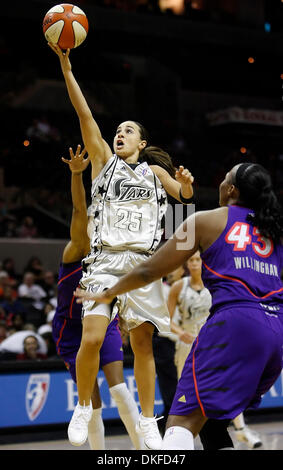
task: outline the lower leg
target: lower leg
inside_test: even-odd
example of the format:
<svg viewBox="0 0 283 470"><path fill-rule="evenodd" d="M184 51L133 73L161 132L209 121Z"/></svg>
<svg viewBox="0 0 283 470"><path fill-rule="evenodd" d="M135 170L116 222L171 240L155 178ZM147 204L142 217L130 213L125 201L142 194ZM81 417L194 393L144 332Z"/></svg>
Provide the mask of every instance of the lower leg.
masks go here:
<svg viewBox="0 0 283 470"><path fill-rule="evenodd" d="M136 429L136 425L138 422L139 417L139 413L137 405L133 397L124 382L113 386L109 389L112 396L116 403L120 417L126 428L132 442L136 450L143 450L143 439L137 434Z"/></svg>
<svg viewBox="0 0 283 470"><path fill-rule="evenodd" d="M233 442L228 432L227 428L231 420L223 419L225 420L208 419L202 428L199 433L200 439L204 450L211 450L230 449L234 447Z"/></svg>
<svg viewBox="0 0 283 470"><path fill-rule="evenodd" d="M105 432L104 425L102 417L102 407L93 410L92 416L88 424L88 439L91 450L105 450Z"/></svg>
<svg viewBox="0 0 283 470"><path fill-rule="evenodd" d="M236 430L237 429L243 429L245 426L245 422L243 413L240 413L237 417L233 419L233 424Z"/></svg>
<svg viewBox="0 0 283 470"><path fill-rule="evenodd" d="M137 405L132 395L128 389L124 381L123 366L123 361L114 361L103 366L103 371L108 384L110 393L114 400L117 406L120 417L125 426L134 446L137 450L141 450L143 442L141 438L137 435L135 427L139 418L139 413Z"/></svg>
<svg viewBox="0 0 283 470"><path fill-rule="evenodd" d="M131 346L134 354L134 373L137 385L138 392L141 409L144 417L154 417L155 383L155 364L152 346L152 337L154 329L153 325L149 323L145 323L130 331Z"/></svg>
<svg viewBox="0 0 283 470"><path fill-rule="evenodd" d="M93 410L91 402L91 398L96 377L98 372L99 364L99 353L109 321L107 317L101 316L92 316L84 317L83 326L83 330L81 344L76 360L76 371L77 385L79 400L76 406L68 427L68 435L70 442L74 445L79 446L83 444L88 437L89 431L88 426L93 414Z"/></svg>
<svg viewBox="0 0 283 470"><path fill-rule="evenodd" d="M197 408L188 415L184 416L169 415L166 426L166 431L164 437L162 446L162 450L176 449L177 450L194 450L194 439L199 433L205 423L207 418L203 416L201 409Z"/></svg>
<svg viewBox="0 0 283 470"><path fill-rule="evenodd" d="M89 406L94 385L99 369L99 364L100 358L99 353L106 331L109 321L107 317L99 316L88 316L84 318L83 325L83 331L81 344L77 355L76 362L77 390L78 388L79 404L82 406Z"/></svg>
<svg viewBox="0 0 283 470"><path fill-rule="evenodd" d="M102 418L102 407L98 385L97 381L96 379L94 388L91 399L93 410L92 416L88 424L88 439L91 450L105 450L105 435L104 424Z"/></svg>

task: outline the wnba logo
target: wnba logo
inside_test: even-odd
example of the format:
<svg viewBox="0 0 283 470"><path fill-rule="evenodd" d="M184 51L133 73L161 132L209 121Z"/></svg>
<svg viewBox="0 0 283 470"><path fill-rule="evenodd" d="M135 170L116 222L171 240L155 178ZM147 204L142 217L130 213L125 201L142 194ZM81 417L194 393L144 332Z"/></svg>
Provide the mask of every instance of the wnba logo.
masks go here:
<svg viewBox="0 0 283 470"><path fill-rule="evenodd" d="M28 417L32 421L36 419L42 410L45 404L48 395L50 379L50 374L32 374L29 378L26 391L26 409Z"/></svg>

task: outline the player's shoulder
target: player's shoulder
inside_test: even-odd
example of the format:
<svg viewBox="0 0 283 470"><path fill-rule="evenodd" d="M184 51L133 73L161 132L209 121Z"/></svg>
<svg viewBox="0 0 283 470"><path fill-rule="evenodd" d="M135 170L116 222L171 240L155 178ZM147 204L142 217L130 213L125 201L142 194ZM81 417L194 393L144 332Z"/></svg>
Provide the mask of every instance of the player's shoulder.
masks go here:
<svg viewBox="0 0 283 470"><path fill-rule="evenodd" d="M179 295L183 287L184 283L184 278L181 278L173 283L170 289L171 296L172 295Z"/></svg>
<svg viewBox="0 0 283 470"><path fill-rule="evenodd" d="M195 223L198 225L203 227L212 224L214 224L219 221L219 222L227 219L228 213L228 208L227 206L223 206L218 208L209 210L199 211L195 213Z"/></svg>
<svg viewBox="0 0 283 470"><path fill-rule="evenodd" d="M196 217L200 218L201 219L209 217L220 217L228 213L228 206L224 206L213 209L205 210L196 212Z"/></svg>

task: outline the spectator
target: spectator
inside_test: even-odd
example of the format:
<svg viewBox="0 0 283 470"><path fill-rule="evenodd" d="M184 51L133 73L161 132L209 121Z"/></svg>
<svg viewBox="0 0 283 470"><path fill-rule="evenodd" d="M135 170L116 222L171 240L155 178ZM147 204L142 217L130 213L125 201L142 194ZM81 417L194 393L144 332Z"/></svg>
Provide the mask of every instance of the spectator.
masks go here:
<svg viewBox="0 0 283 470"><path fill-rule="evenodd" d="M0 303L0 322L4 321L5 325L6 323L6 314L3 308L2 307Z"/></svg>
<svg viewBox="0 0 283 470"><path fill-rule="evenodd" d="M46 333L52 332L52 321L55 314L55 310L53 306L49 303L45 304L44 313L46 316L46 322L39 327L37 331L41 336Z"/></svg>
<svg viewBox="0 0 283 470"><path fill-rule="evenodd" d="M51 303L46 303L45 307L44 308L44 312L45 322L42 324L40 326L37 331L39 335L43 336L42 335L47 332L52 332L52 324L53 318L55 314L55 309Z"/></svg>
<svg viewBox="0 0 283 470"><path fill-rule="evenodd" d="M9 276L7 272L2 270L1 272L0 270L0 301L3 300L4 296L4 290L7 285L8 285L9 281Z"/></svg>
<svg viewBox="0 0 283 470"><path fill-rule="evenodd" d="M32 329L26 330L15 332L8 332L7 338L0 343L0 360L15 360L19 354L24 354L24 341L26 337L32 336L36 338L38 342L39 346L38 352L45 356L47 355L47 348L46 343L42 337Z"/></svg>
<svg viewBox="0 0 283 470"><path fill-rule="evenodd" d="M14 238L18 237L17 222L17 221L16 217L10 215L6 217L5 223L3 227L4 229L3 236L9 238Z"/></svg>
<svg viewBox="0 0 283 470"><path fill-rule="evenodd" d="M0 343L1 343L6 339L8 335L7 331L7 327L5 321L1 320L3 321L0 321Z"/></svg>
<svg viewBox="0 0 283 470"><path fill-rule="evenodd" d="M35 325L31 323L25 323L23 327L23 331L31 331L35 333L37 332L37 329Z"/></svg>
<svg viewBox="0 0 283 470"><path fill-rule="evenodd" d="M13 328L15 332L20 331L22 331L24 327L25 321L24 315L19 313L16 313L12 318L11 327Z"/></svg>
<svg viewBox="0 0 283 470"><path fill-rule="evenodd" d="M44 310L44 312L46 316L46 322L49 314L49 313L54 311L54 306L49 302L48 301L45 305Z"/></svg>
<svg viewBox="0 0 283 470"><path fill-rule="evenodd" d="M46 322L47 324L52 325L52 321L55 314L56 307L55 307L50 303L48 303L45 305L44 312L46 316Z"/></svg>
<svg viewBox="0 0 283 470"><path fill-rule="evenodd" d="M32 256L29 260L27 264L24 269L24 273L28 271L33 273L35 277L35 282L39 283L43 282L44 273L44 269L41 260L36 256Z"/></svg>
<svg viewBox="0 0 283 470"><path fill-rule="evenodd" d="M43 282L41 282L41 285L43 289L46 293L46 298L48 302L51 299L56 297L57 289L57 284L56 282L54 273L51 271L45 271L43 277Z"/></svg>
<svg viewBox="0 0 283 470"><path fill-rule="evenodd" d="M35 225L33 218L31 216L27 216L23 218L22 224L19 228L18 233L18 237L23 238L36 238L38 235L38 230L36 226Z"/></svg>
<svg viewBox="0 0 283 470"><path fill-rule="evenodd" d="M19 299L31 299L31 305L36 309L42 311L44 308L45 304L43 300L46 296L45 292L40 285L35 283L35 275L31 272L26 272L24 275L23 282L18 289Z"/></svg>
<svg viewBox="0 0 283 470"><path fill-rule="evenodd" d="M59 359L61 358L57 355L56 346L56 345L53 338L52 331L46 331L48 330L44 331L40 334L41 336L44 340L46 344L47 350L47 358L50 359Z"/></svg>
<svg viewBox="0 0 283 470"><path fill-rule="evenodd" d="M47 116L42 116L42 117L38 119L34 119L31 126L27 129L26 135L30 138L34 138L42 142L46 143L52 141L58 141L60 137L60 135L58 129L52 126L51 126L46 117Z"/></svg>
<svg viewBox="0 0 283 470"><path fill-rule="evenodd" d="M23 342L24 348L24 352L17 355L16 358L18 360L42 360L47 358L47 355L39 352L39 343L36 337L37 336L30 335L25 338Z"/></svg>
<svg viewBox="0 0 283 470"><path fill-rule="evenodd" d="M10 257L4 259L2 265L2 269L8 273L10 282L10 285L16 286L18 284L20 277L18 273L16 272L15 263L14 259Z"/></svg>
<svg viewBox="0 0 283 470"><path fill-rule="evenodd" d="M7 286L4 286L2 299L0 301L0 305L4 311L5 313L5 317L6 319L11 318L15 315L18 314L23 314L27 311L24 305L14 294L13 288L9 285L5 285Z"/></svg>

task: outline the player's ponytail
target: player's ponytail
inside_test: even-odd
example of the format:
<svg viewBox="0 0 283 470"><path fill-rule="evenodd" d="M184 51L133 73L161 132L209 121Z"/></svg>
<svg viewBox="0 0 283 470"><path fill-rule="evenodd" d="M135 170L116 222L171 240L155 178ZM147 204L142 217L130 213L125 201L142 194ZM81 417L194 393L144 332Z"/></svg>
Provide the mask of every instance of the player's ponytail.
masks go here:
<svg viewBox="0 0 283 470"><path fill-rule="evenodd" d="M138 127L139 127L141 139L146 140L147 144L145 148L141 150L139 157L139 162L146 162L150 165L157 165L161 167L167 171L174 179L176 170L173 164L172 160L169 154L165 151L158 147L149 145L149 137L148 133L144 127L139 122L135 122Z"/></svg>
<svg viewBox="0 0 283 470"><path fill-rule="evenodd" d="M282 209L272 186L271 177L265 168L258 164L247 163L240 165L235 175L235 186L239 189L240 195L238 203L250 208L254 210L254 214L249 214L247 218L248 222L257 227L262 236L270 237L275 241L279 241L283 236L283 218Z"/></svg>

